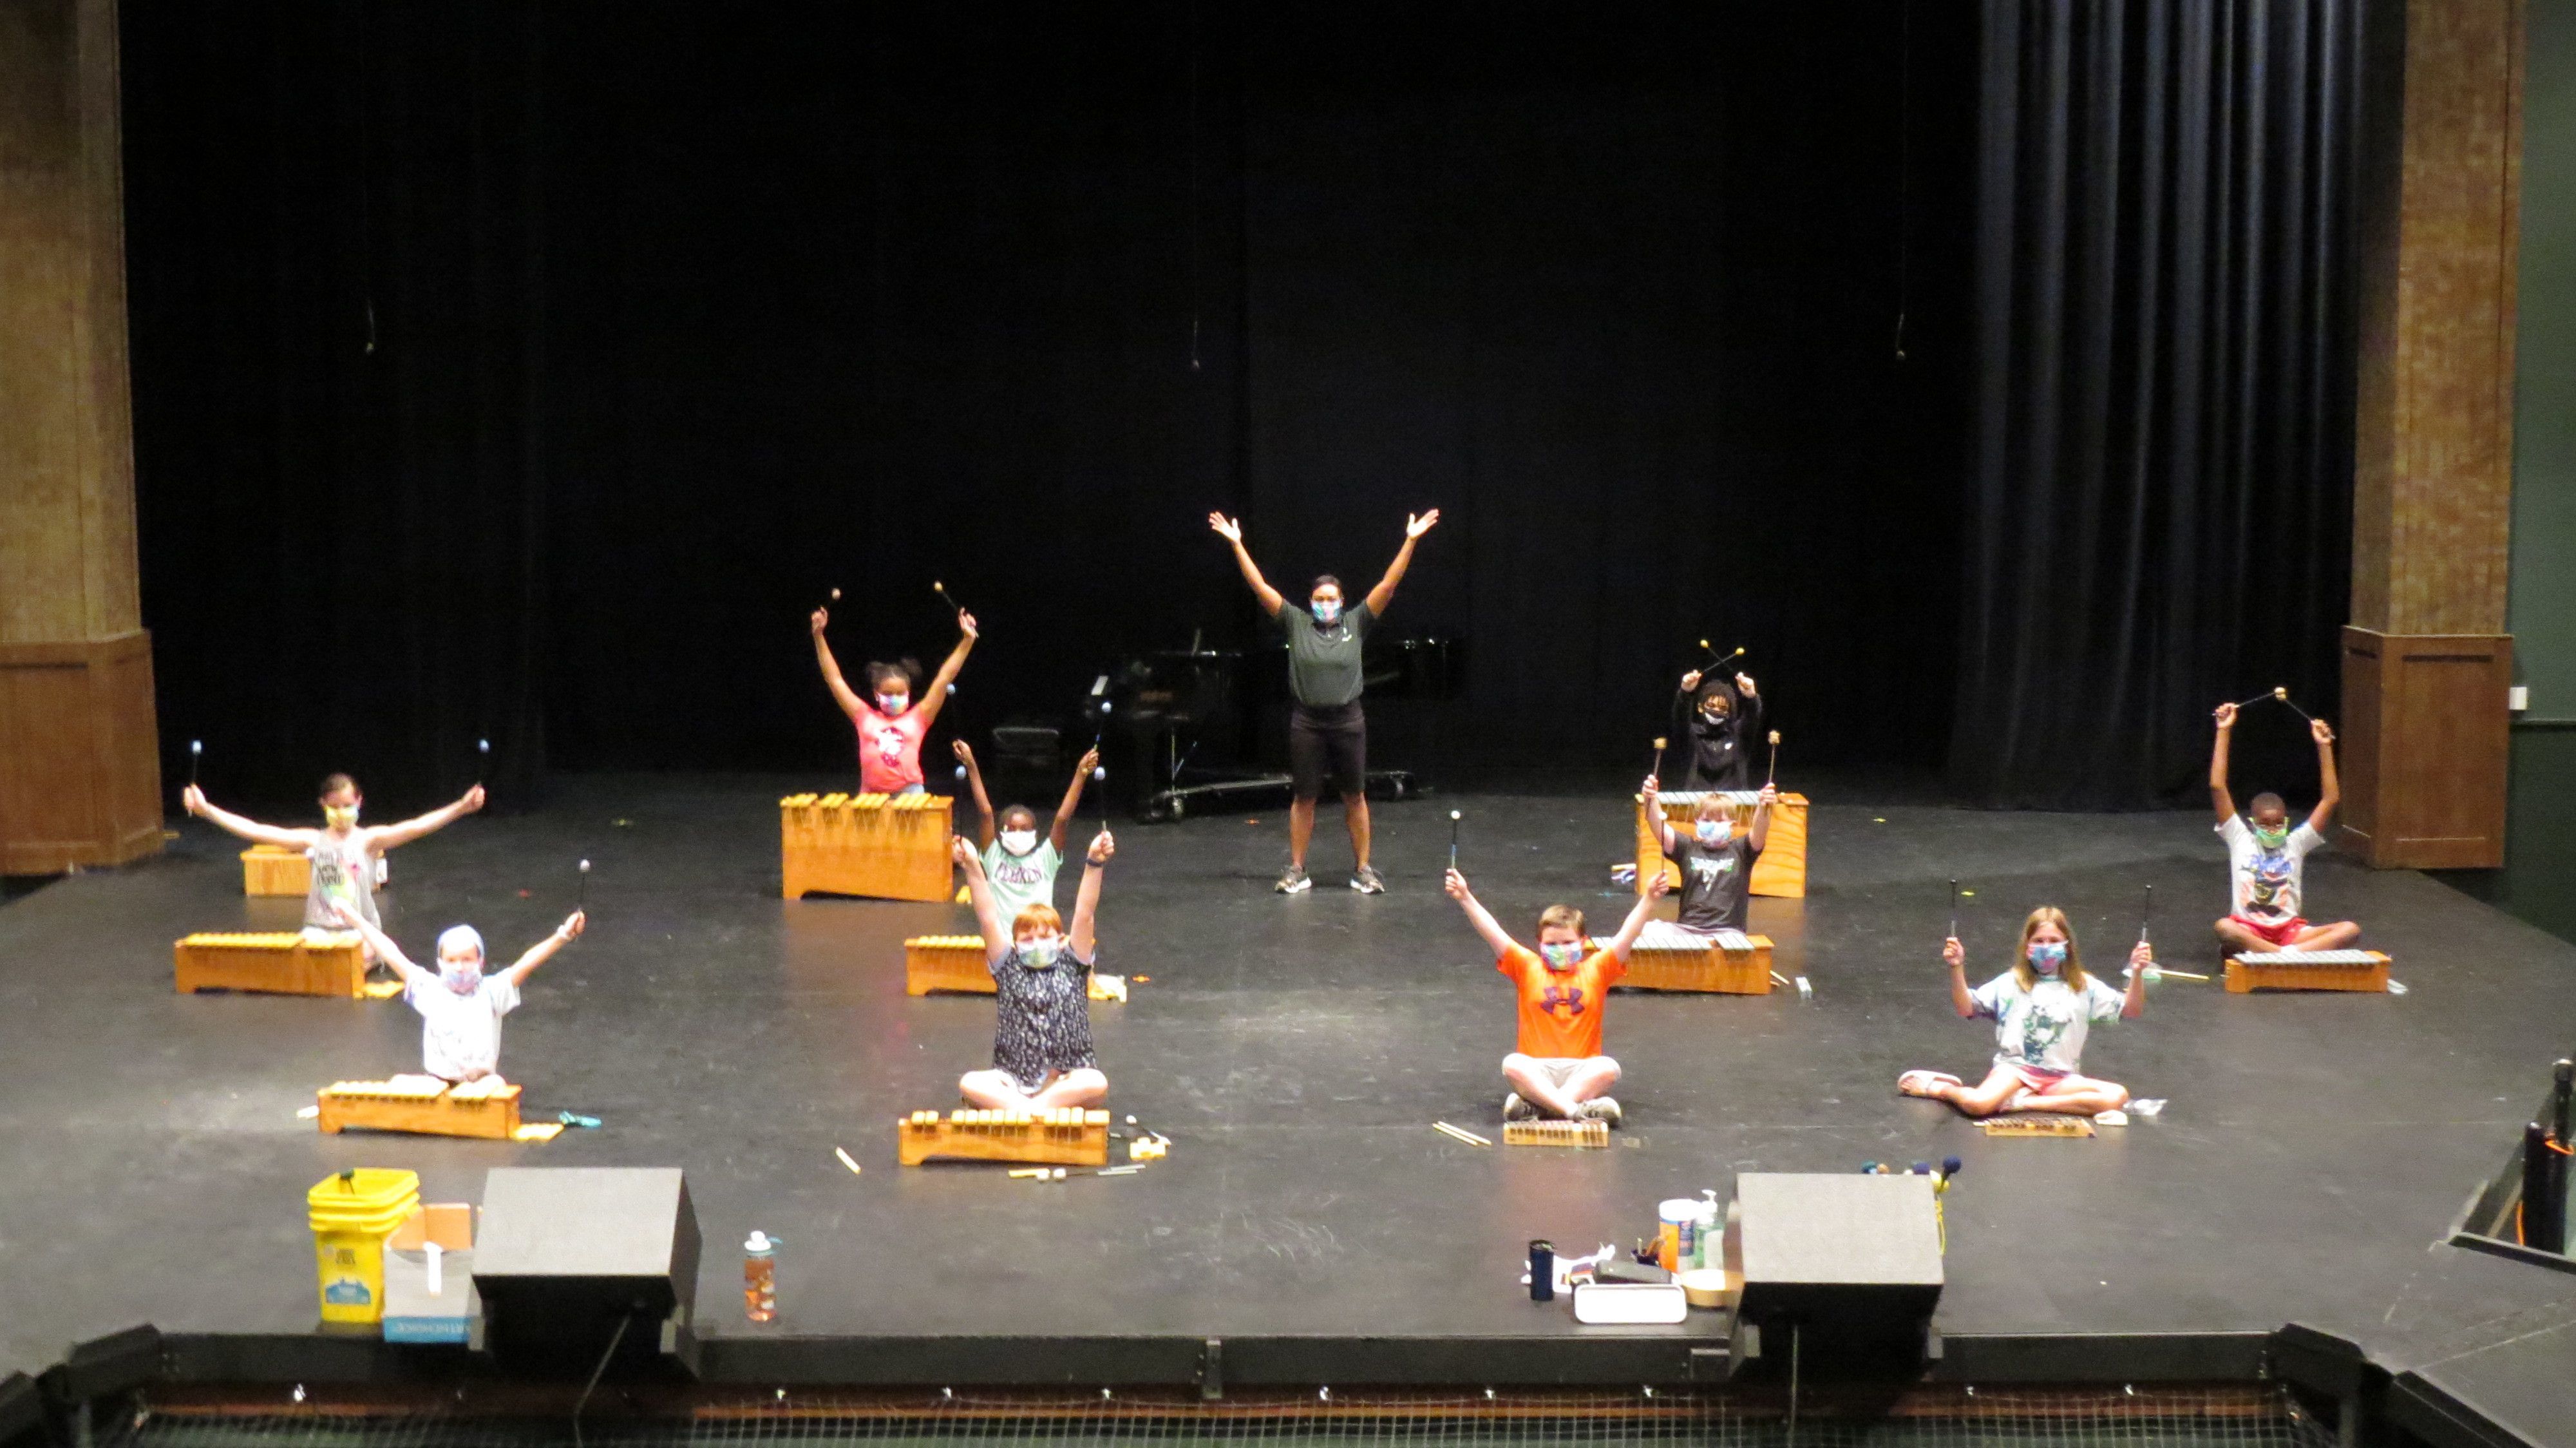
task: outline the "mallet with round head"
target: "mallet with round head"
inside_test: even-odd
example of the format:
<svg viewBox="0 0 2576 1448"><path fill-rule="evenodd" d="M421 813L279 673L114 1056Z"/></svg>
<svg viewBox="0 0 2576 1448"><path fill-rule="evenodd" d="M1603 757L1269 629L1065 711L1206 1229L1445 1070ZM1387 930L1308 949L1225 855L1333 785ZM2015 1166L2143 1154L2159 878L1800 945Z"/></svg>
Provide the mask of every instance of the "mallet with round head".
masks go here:
<svg viewBox="0 0 2576 1448"><path fill-rule="evenodd" d="M190 760L190 786L194 789L199 783L199 769L202 753L202 740L192 739L189 744Z"/></svg>
<svg viewBox="0 0 2576 1448"><path fill-rule="evenodd" d="M1781 742L1781 733L1777 730L1768 731L1769 756L1768 767L1766 771L1766 784L1776 783L1776 769L1778 749Z"/></svg>
<svg viewBox="0 0 2576 1448"><path fill-rule="evenodd" d="M586 897L587 883L591 868L591 862L585 858L578 861L577 902L577 911L586 911Z"/></svg>
<svg viewBox="0 0 2576 1448"><path fill-rule="evenodd" d="M1458 859L1459 837L1462 814L1461 810L1453 809L1448 813L1452 828L1452 835L1449 854L1449 868L1454 872Z"/></svg>

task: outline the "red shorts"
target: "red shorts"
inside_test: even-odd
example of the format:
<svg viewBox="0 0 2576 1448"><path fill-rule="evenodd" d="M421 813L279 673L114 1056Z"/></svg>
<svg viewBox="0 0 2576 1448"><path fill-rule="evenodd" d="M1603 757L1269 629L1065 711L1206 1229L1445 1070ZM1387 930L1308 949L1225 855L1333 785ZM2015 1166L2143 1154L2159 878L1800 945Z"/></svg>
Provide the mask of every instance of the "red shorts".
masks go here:
<svg viewBox="0 0 2576 1448"><path fill-rule="evenodd" d="M2266 923L2237 914L2230 917L2232 921L2275 947L2289 947L2309 927L2305 918L2294 917L2281 923Z"/></svg>

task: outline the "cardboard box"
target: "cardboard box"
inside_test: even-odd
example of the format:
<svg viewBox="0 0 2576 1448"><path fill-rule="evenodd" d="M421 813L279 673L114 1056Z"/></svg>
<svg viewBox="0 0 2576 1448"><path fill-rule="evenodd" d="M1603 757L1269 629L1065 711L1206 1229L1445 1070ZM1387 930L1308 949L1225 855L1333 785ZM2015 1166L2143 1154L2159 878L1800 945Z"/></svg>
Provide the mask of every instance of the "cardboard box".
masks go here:
<svg viewBox="0 0 2576 1448"><path fill-rule="evenodd" d="M483 1329L482 1305L472 1281L475 1209L470 1203L424 1204L401 1224L386 1244L383 1337L388 1342L461 1344L479 1348Z"/></svg>

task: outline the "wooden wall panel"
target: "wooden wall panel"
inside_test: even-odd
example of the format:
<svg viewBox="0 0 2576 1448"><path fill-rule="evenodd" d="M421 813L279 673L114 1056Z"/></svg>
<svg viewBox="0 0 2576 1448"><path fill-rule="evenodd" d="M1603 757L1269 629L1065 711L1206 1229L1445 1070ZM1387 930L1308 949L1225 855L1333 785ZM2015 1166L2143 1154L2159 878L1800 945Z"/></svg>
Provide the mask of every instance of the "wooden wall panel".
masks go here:
<svg viewBox="0 0 2576 1448"><path fill-rule="evenodd" d="M2337 829L2339 841L2377 867L2494 868L2504 863L2510 738L2505 694L2511 678L2511 640L2502 635L2387 635L2348 626L2344 639L2346 713L2340 757L2348 783Z"/></svg>

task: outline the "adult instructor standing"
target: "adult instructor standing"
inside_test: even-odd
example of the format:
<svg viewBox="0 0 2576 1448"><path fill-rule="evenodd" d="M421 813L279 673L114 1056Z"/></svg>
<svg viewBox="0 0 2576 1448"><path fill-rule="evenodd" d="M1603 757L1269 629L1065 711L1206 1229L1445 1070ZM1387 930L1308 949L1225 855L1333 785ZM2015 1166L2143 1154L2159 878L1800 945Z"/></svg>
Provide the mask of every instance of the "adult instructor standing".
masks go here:
<svg viewBox="0 0 2576 1448"><path fill-rule="evenodd" d="M1355 859L1350 889L1365 894L1384 893L1385 883L1370 862L1371 824L1365 793L1366 729L1360 701L1363 686L1362 651L1365 636L1383 613L1410 564L1417 541L1439 521L1437 508L1407 520L1404 541L1383 577L1357 608L1345 610L1341 584L1332 574L1319 575L1311 587L1308 609L1293 608L1264 578L1245 546L1239 521L1216 512L1208 515L1211 528L1230 542L1240 570L1267 614L1282 623L1289 647L1292 706L1288 743L1295 794L1290 813L1291 861L1273 888L1290 895L1312 888L1305 862L1326 772L1343 801Z"/></svg>

